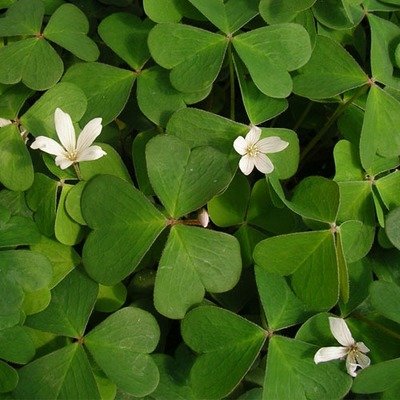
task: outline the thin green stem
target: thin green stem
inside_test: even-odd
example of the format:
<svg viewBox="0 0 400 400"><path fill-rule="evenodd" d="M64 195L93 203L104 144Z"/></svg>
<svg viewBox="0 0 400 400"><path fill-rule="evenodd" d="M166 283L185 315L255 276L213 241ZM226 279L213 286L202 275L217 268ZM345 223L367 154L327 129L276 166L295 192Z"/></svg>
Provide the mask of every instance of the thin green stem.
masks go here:
<svg viewBox="0 0 400 400"><path fill-rule="evenodd" d="M78 163L74 163L73 165L76 175L78 179L78 180L82 180L81 172L79 167Z"/></svg>
<svg viewBox="0 0 400 400"><path fill-rule="evenodd" d="M230 43L229 42L228 51L229 65L230 85L230 116L231 120L235 120L235 74L233 60L232 48L232 44Z"/></svg>
<svg viewBox="0 0 400 400"><path fill-rule="evenodd" d="M293 130L296 131L302 124L309 113L314 103L313 102L309 102L308 104L293 127Z"/></svg>
<svg viewBox="0 0 400 400"><path fill-rule="evenodd" d="M304 149L300 156L300 161L303 161L310 152L329 130L330 128L335 122L338 118L356 99L366 92L370 85L364 85L357 91L356 91L354 95L346 101L340 104L336 110L331 116L326 123L318 133L308 144Z"/></svg>

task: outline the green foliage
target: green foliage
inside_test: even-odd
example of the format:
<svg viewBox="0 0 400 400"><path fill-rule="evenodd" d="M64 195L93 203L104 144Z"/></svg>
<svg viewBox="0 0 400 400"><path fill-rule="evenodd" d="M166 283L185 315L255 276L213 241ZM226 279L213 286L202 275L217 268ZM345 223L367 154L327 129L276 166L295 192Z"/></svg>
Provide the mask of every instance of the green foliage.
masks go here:
<svg viewBox="0 0 400 400"><path fill-rule="evenodd" d="M400 315L400 119L400 0L68 0L0 0L0 399L146 399L163 400L238 399L289 399L397 398L399 393ZM333 327L341 321L332 318L344 318L353 338L344 339ZM345 346L339 359L332 358L332 347ZM350 367L356 355L356 377Z"/></svg>

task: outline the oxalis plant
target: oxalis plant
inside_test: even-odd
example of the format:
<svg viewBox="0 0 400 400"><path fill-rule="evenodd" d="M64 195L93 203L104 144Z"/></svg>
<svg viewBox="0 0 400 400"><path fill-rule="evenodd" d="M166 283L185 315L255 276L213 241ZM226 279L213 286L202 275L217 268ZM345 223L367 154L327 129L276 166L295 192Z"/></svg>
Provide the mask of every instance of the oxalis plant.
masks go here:
<svg viewBox="0 0 400 400"><path fill-rule="evenodd" d="M151 399L155 400L254 399L398 399L400 391L400 25L400 0L68 0L0 0L0 399Z"/></svg>

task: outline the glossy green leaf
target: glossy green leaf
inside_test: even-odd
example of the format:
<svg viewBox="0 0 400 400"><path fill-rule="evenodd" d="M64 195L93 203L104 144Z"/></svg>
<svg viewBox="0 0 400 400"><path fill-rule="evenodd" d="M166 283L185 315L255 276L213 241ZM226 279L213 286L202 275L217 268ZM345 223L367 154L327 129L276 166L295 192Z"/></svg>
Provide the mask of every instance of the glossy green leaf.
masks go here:
<svg viewBox="0 0 400 400"><path fill-rule="evenodd" d="M398 194L398 190L400 183L400 174L397 170L392 173L385 176L377 180L375 183L380 196L386 207L390 210L396 207L400 207L400 200Z"/></svg>
<svg viewBox="0 0 400 400"><path fill-rule="evenodd" d="M52 268L50 263L46 257L40 254L25 250L5 250L0 253L0 266L3 276L2 282L0 284L0 315L8 315L18 312L24 300L24 293L32 292L49 287L52 275Z"/></svg>
<svg viewBox="0 0 400 400"><path fill-rule="evenodd" d="M165 0L162 4L157 0L144 0L143 3L144 10L146 14L149 18L155 22L159 23L174 22L179 22L182 17L181 8L182 0Z"/></svg>
<svg viewBox="0 0 400 400"><path fill-rule="evenodd" d="M301 96L316 99L322 99L332 97L344 92L364 85L368 83L368 77L348 52L337 42L325 36L317 35L315 45L311 57L306 65L298 71L298 75L293 78L294 92Z"/></svg>
<svg viewBox="0 0 400 400"><path fill-rule="evenodd" d="M315 176L303 179L296 187L291 202L295 211L305 218L313 219L322 222L335 223L339 206L339 188L336 182L327 179L322 177Z"/></svg>
<svg viewBox="0 0 400 400"><path fill-rule="evenodd" d="M155 26L149 34L148 43L151 54L155 61L161 66L168 69L172 69L170 76L171 82L174 87L180 91L185 92L193 92L208 88L215 80L221 68L228 42L224 36L212 33L192 26L166 23Z"/></svg>
<svg viewBox="0 0 400 400"><path fill-rule="evenodd" d="M185 107L186 107L182 94L171 85L168 71L158 67L154 67L144 71L138 76L137 83L137 99L139 107L145 116L151 120L154 124L165 127L169 119L174 112Z"/></svg>
<svg viewBox="0 0 400 400"><path fill-rule="evenodd" d="M4 18L0 19L0 36L16 36L35 35L40 33L43 18L45 10L42 1L38 0L20 0L12 3L7 11Z"/></svg>
<svg viewBox="0 0 400 400"><path fill-rule="evenodd" d="M33 244L39 241L40 235L34 222L29 218L18 216L11 216L11 213L7 210L0 207L0 247L8 247Z"/></svg>
<svg viewBox="0 0 400 400"><path fill-rule="evenodd" d="M233 42L234 47L245 64L255 84L263 94L276 98L285 98L292 92L292 81L289 72L295 70L306 64L311 55L311 46L309 36L306 30L301 25L288 23L264 27L247 32L234 37Z"/></svg>
<svg viewBox="0 0 400 400"><path fill-rule="evenodd" d="M46 355L36 360L19 370L19 375L20 379L17 387L14 392L15 396L20 399L52 399L73 398L78 400L93 399L100 399L100 397L90 364L84 350L79 343L73 343L61 349ZM54 382L50 385L48 382Z"/></svg>
<svg viewBox="0 0 400 400"><path fill-rule="evenodd" d="M34 344L29 334L25 328L20 326L15 326L10 328L0 330L0 358L5 360L9 362L20 364L26 364L31 359L32 359L35 353L35 349Z"/></svg>
<svg viewBox="0 0 400 400"><path fill-rule="evenodd" d="M28 38L17 42L13 42L4 47L0 48L0 82L7 84L14 84L21 81L30 88L36 90L45 90L55 85L62 75L64 68L62 60L57 53L45 39L41 38Z"/></svg>
<svg viewBox="0 0 400 400"><path fill-rule="evenodd" d="M203 146L191 150L189 146L177 137L170 135L156 137L150 140L146 147L146 158L149 177L154 190L167 210L168 214L174 218L178 218L201 207L215 195L222 191L229 184L231 175L227 158L223 154L211 147Z"/></svg>
<svg viewBox="0 0 400 400"><path fill-rule="evenodd" d="M18 117L20 110L25 102L34 92L22 84L18 84L11 86L7 86L4 91L1 91L0 104L0 114L2 118L6 118L14 120Z"/></svg>
<svg viewBox="0 0 400 400"><path fill-rule="evenodd" d="M92 160L88 162L83 162L79 163L82 179L88 181L95 176L101 174L108 175L112 175L124 180L129 183L131 182L131 178L129 172L122 159L118 152L111 146L107 144L99 143L101 147L107 154L107 155L96 160Z"/></svg>
<svg viewBox="0 0 400 400"><path fill-rule="evenodd" d="M255 84L247 78L247 71L240 59L234 57L236 71L244 105L245 107L248 118L252 124L257 125L273 118L285 111L288 107L288 103L286 99L278 99L267 96L259 90Z"/></svg>
<svg viewBox="0 0 400 400"><path fill-rule="evenodd" d="M331 29L348 29L353 27L361 21L364 15L363 10L358 4L352 4L351 1L345 0L325 0L323 1L317 1L313 8L313 12L317 20Z"/></svg>
<svg viewBox="0 0 400 400"><path fill-rule="evenodd" d="M187 310L193 305L202 301L206 290L215 293L225 292L233 288L237 283L240 277L241 267L240 247L236 239L230 235L201 228L181 225L176 225L171 228L168 240L160 261L155 283L154 296L154 304L158 311L169 318L183 318Z"/></svg>
<svg viewBox="0 0 400 400"><path fill-rule="evenodd" d="M146 198L143 194L126 182L116 177L105 175L96 176L87 184L83 193L81 203L83 216L89 226L93 230L89 235L84 245L83 252L83 263L90 276L95 280L106 285L111 285L115 284L128 275L135 269L147 251L166 225L166 219ZM115 254L120 254L116 259Z"/></svg>
<svg viewBox="0 0 400 400"><path fill-rule="evenodd" d="M240 29L244 25L258 14L258 0L228 0L230 1L217 0L211 3L207 0L189 0L205 17L226 34L231 34Z"/></svg>
<svg viewBox="0 0 400 400"><path fill-rule="evenodd" d="M318 347L301 341L288 338L281 336L273 336L269 343L266 372L264 384L263 399L284 399L289 398L304 399L311 399L315 400L323 398L339 399L343 398L350 389L352 382L351 377L341 370L336 363L329 362L316 365L314 362L313 357Z"/></svg>
<svg viewBox="0 0 400 400"><path fill-rule="evenodd" d="M314 232L306 232L277 236L263 240L256 246L253 254L256 264L263 268L268 272L283 275L293 274L291 281L292 287L298 297L310 307L317 309L330 308L338 301L338 270L333 237L331 231L316 231Z"/></svg>
<svg viewBox="0 0 400 400"><path fill-rule="evenodd" d="M67 213L73 220L81 225L86 225L86 221L83 218L81 210L81 198L83 190L86 184L86 181L80 181L70 189L66 197L65 204L65 208Z"/></svg>
<svg viewBox="0 0 400 400"><path fill-rule="evenodd" d="M119 282L117 285L109 286L99 285L99 291L95 305L95 310L102 312L108 312L108 313L116 311L125 303L127 296L127 290L123 283Z"/></svg>
<svg viewBox="0 0 400 400"><path fill-rule="evenodd" d="M63 244L72 246L80 242L83 236L82 227L68 215L65 204L69 191L74 187L71 185L64 184L61 189L61 193L57 208L55 222L55 235L57 240Z"/></svg>
<svg viewBox="0 0 400 400"><path fill-rule="evenodd" d="M149 20L142 21L135 15L124 13L115 13L102 20L98 28L99 34L105 43L120 57L131 67L136 70L141 70L146 62L151 57L147 45L147 37L153 25Z"/></svg>
<svg viewBox="0 0 400 400"><path fill-rule="evenodd" d="M379 313L387 318L396 322L400 324L400 287L396 284L392 282L374 281L370 287L370 300L372 305Z"/></svg>
<svg viewBox="0 0 400 400"><path fill-rule="evenodd" d="M77 7L72 4L63 4L53 13L43 33L44 37L69 51L79 58L85 61L96 61L99 55L99 51L94 41L87 36L89 29L89 24L85 14Z"/></svg>
<svg viewBox="0 0 400 400"><path fill-rule="evenodd" d="M256 264L255 268L258 291L260 298L267 320L269 328L275 331L281 329L294 325L307 319L311 314L307 307L293 292L289 286L285 278L277 274L267 272Z"/></svg>
<svg viewBox="0 0 400 400"><path fill-rule="evenodd" d="M31 250L38 252L46 256L51 262L53 269L53 276L51 284L51 287L55 287L72 269L80 264L80 255L71 247L58 242L52 239L42 236L39 242L30 246Z"/></svg>
<svg viewBox="0 0 400 400"><path fill-rule="evenodd" d="M277 0L261 0L259 6L260 14L264 20L271 24L277 23L288 22L292 21L296 15L300 12L305 10L309 8L314 4L316 0L302 0L294 2L286 0L287 1Z"/></svg>
<svg viewBox="0 0 400 400"><path fill-rule="evenodd" d="M31 158L18 128L16 125L10 125L0 128L0 182L6 187L15 191L22 191L27 189L33 184L33 168Z"/></svg>
<svg viewBox="0 0 400 400"><path fill-rule="evenodd" d="M378 393L389 389L397 385L400 380L398 372L400 365L400 358L389 360L375 364L364 370L359 373L354 381L352 389L355 393L360 393L364 394L369 393Z"/></svg>
<svg viewBox="0 0 400 400"><path fill-rule="evenodd" d="M360 140L360 153L362 165L367 172L371 173L371 168L376 153L385 157L396 157L400 152L400 133L399 129L400 119L400 102L385 91L374 85L370 90L367 101L364 120Z"/></svg>
<svg viewBox="0 0 400 400"><path fill-rule="evenodd" d="M251 322L226 310L211 306L203 306L190 311L182 322L182 335L185 342L190 348L200 354L191 370L191 385L198 398L219 399L228 395L238 384L249 369L262 347L266 338L265 331Z"/></svg>
<svg viewBox="0 0 400 400"><path fill-rule="evenodd" d="M128 307L116 312L94 328L85 338L85 344L97 363L110 379L126 392L138 397L144 396L152 392L157 386L159 379L159 373L156 365L149 354L155 349L159 340L159 328L155 319L151 314L138 308Z"/></svg>
<svg viewBox="0 0 400 400"><path fill-rule="evenodd" d="M221 227L226 227L243 223L246 215L250 194L250 186L244 174L238 173L231 182L227 189L220 195L215 197L208 202L208 210L210 217L214 224Z"/></svg>
<svg viewBox="0 0 400 400"><path fill-rule="evenodd" d="M54 115L56 108L60 108L71 116L72 122L78 122L82 117L86 110L87 102L85 94L75 85L68 83L60 83L49 90L45 92L21 118L21 122L24 127L35 136L44 135L52 138L58 141L59 140L55 130Z"/></svg>
<svg viewBox="0 0 400 400"><path fill-rule="evenodd" d="M40 173L35 173L34 182L32 186L29 190L26 195L28 205L34 212L34 219L40 231L51 238L54 234L54 226L56 214L56 200L58 188L58 182Z"/></svg>
<svg viewBox="0 0 400 400"><path fill-rule="evenodd" d="M394 58L394 53L393 45L400 35L400 29L398 25L388 20L378 17L372 13L368 13L368 21L370 25L371 33L371 62L372 76L378 81L386 85L399 89L400 87L400 79L397 74L395 65L393 64Z"/></svg>
<svg viewBox="0 0 400 400"><path fill-rule="evenodd" d="M12 391L17 385L18 381L18 375L17 371L6 363L2 361L0 361L0 393L4 393Z"/></svg>
<svg viewBox="0 0 400 400"><path fill-rule="evenodd" d="M75 84L84 92L87 98L87 109L83 117L82 124L85 124L92 119L98 117L102 117L103 121L103 125L106 125L119 115L126 104L135 78L134 74L130 71L114 67L110 65L99 63L78 63L69 68L63 77L63 81Z"/></svg>
<svg viewBox="0 0 400 400"><path fill-rule="evenodd" d="M98 293L98 285L82 273L76 270L69 273L52 291L51 301L48 307L43 311L28 318L26 322L27 326L43 331L53 333L78 339L83 336L89 317L93 309Z"/></svg>

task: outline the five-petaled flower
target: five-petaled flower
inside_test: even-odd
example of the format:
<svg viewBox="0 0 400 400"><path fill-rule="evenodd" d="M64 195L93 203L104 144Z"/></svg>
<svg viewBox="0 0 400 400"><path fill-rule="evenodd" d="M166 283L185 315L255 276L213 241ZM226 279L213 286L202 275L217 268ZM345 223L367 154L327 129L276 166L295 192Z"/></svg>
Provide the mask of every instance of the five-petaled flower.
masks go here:
<svg viewBox="0 0 400 400"><path fill-rule="evenodd" d="M79 135L76 141L75 130L71 118L68 114L57 108L54 115L56 131L61 144L50 138L43 136L38 136L31 146L32 149L39 149L45 152L56 156L55 162L61 169L65 169L74 164L84 161L89 161L98 159L106 154L101 147L96 145L92 146L92 144L102 131L101 118L95 118L88 122Z"/></svg>
<svg viewBox="0 0 400 400"><path fill-rule="evenodd" d="M364 354L370 351L363 342L355 342L349 329L344 319L340 318L329 317L329 323L332 334L335 338L343 347L323 347L317 351L314 357L314 361L316 364L336 359L344 359L346 356L346 368L348 373L354 378L357 374L356 370L358 366L364 369L370 365L370 358Z"/></svg>
<svg viewBox="0 0 400 400"><path fill-rule="evenodd" d="M271 161L266 155L268 153L275 153L283 150L290 144L277 136L268 137L260 140L260 137L262 132L260 128L253 125L245 138L241 136L236 138L233 144L234 149L242 156L239 163L239 168L245 175L249 175L255 167L261 172L265 174L271 173L274 169L274 167Z"/></svg>

